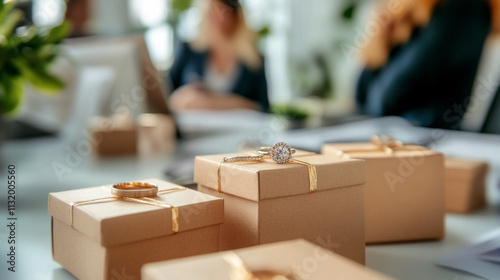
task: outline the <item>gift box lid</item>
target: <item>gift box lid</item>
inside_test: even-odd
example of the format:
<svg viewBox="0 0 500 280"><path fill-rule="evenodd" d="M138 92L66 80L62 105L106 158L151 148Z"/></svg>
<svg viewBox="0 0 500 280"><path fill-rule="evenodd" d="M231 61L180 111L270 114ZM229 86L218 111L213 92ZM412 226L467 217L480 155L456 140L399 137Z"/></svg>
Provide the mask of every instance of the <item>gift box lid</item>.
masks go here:
<svg viewBox="0 0 500 280"><path fill-rule="evenodd" d="M234 253L243 264L244 268L255 274L259 271L279 272L285 274L292 272L297 279L321 280L328 279L350 279L387 280L392 278L366 268L363 266L304 240L295 240L263 245L227 252L223 252L169 261L146 264L142 269L142 277L147 279L162 280L172 279L179 280L209 279L226 280L239 279L233 277L240 267L227 261L228 254Z"/></svg>
<svg viewBox="0 0 500 280"><path fill-rule="evenodd" d="M346 143L324 144L322 148L322 154L330 155L334 155L338 157L363 159L397 157L395 158L406 157L416 157L436 155L442 155L439 153L423 146L415 145L404 145L403 148L395 149L393 153L388 153L371 143L367 142L368 143Z"/></svg>
<svg viewBox="0 0 500 280"><path fill-rule="evenodd" d="M473 160L449 157L446 157L445 159L446 175L448 180L452 179L455 180L462 180L466 179L471 180L477 180L482 177L485 177L489 169L489 163Z"/></svg>
<svg viewBox="0 0 500 280"><path fill-rule="evenodd" d="M48 211L51 216L71 226L103 246L108 247L173 234L173 224L172 209L157 206L134 201L113 199L99 200L111 196L111 185L51 193L48 199ZM166 203L178 209L179 213L178 219L179 225L178 232L220 224L223 222L223 200L218 198L195 191L158 179L148 179L140 181L156 184L159 190L158 196L153 199ZM71 203L90 200L96 200L75 205L71 216ZM161 192L168 189L173 191Z"/></svg>
<svg viewBox="0 0 500 280"><path fill-rule="evenodd" d="M220 188L223 192L254 201L258 201L294 195L306 194L310 192L309 175L308 167L297 163L278 164L269 159L256 162L241 162L221 163L226 156L237 156L245 153L226 154L199 156L195 157L194 181L199 184L217 190L218 188L217 180L218 168L220 162ZM317 173L317 190L322 191L336 188L354 186L366 183L366 169L364 160L338 158L334 156L319 155L311 152L299 151L292 158L314 165Z"/></svg>

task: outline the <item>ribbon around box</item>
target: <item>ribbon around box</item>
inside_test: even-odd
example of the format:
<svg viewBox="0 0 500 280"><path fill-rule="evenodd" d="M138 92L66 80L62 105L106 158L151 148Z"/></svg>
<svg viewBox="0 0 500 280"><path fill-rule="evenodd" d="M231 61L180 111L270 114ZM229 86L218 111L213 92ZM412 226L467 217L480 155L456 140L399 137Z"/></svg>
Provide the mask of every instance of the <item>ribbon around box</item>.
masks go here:
<svg viewBox="0 0 500 280"><path fill-rule="evenodd" d="M383 135L379 137L378 135L373 135L370 142L377 148L375 149L365 149L345 151L338 151L339 156L343 156L347 154L357 153L376 152L384 152L387 154L392 155L396 151L408 151L410 147L421 147L416 144L406 144L387 135Z"/></svg>
<svg viewBox="0 0 500 280"><path fill-rule="evenodd" d="M289 163L293 163L302 165L308 167L309 187L309 192L312 193L317 192L317 174L316 167L312 164L296 159L292 159L290 149L288 145L284 143L280 142L275 145L286 145L288 148L288 158L281 162L277 162L277 164ZM224 158L224 161L218 163L216 182L217 186L217 190L219 193L223 193L221 183L221 167L223 163L238 162L257 162L261 161L262 163L265 159L265 156L261 154L262 155L254 155L242 156L228 157Z"/></svg>
<svg viewBox="0 0 500 280"><path fill-rule="evenodd" d="M229 251L224 253L222 257L231 268L230 276L231 280L254 280L269 279L292 280L300 280L297 273L293 270L293 268L291 272L281 272L269 270L252 271L247 267L242 259L233 251Z"/></svg>
<svg viewBox="0 0 500 280"><path fill-rule="evenodd" d="M157 185L143 182L130 182L126 183L114 184L111 190L112 196L80 201L71 202L69 205L70 209L69 210L70 226L73 227L73 216L74 208L78 205L96 203L94 202L115 201L120 200L146 204L153 206L157 206L162 208L171 209L172 213L172 233L175 234L179 232L179 209L176 207L163 201L153 199L160 194L178 191L185 190L185 187L179 187L161 190L158 190Z"/></svg>

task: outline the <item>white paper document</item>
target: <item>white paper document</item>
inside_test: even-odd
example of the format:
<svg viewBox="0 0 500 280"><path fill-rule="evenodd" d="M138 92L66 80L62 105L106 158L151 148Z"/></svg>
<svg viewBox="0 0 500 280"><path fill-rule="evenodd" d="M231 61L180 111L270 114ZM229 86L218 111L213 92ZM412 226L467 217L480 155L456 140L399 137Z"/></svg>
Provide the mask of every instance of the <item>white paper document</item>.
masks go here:
<svg viewBox="0 0 500 280"><path fill-rule="evenodd" d="M500 228L489 234L488 234L477 243L460 249L442 257L435 262L437 265L448 268L459 270L473 274L486 279L500 279Z"/></svg>

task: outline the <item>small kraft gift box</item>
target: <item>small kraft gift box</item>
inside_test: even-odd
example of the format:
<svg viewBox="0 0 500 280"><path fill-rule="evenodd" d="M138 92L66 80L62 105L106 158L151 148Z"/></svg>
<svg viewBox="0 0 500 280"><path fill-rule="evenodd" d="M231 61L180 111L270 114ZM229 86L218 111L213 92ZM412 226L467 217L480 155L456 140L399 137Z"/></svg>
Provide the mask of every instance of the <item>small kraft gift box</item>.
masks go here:
<svg viewBox="0 0 500 280"><path fill-rule="evenodd" d="M176 136L176 126L174 120L171 116L163 114L141 114L138 118L138 154L145 156L170 153L175 148Z"/></svg>
<svg viewBox="0 0 500 280"><path fill-rule="evenodd" d="M307 241L301 239L263 245L232 251L222 252L177 260L147 264L142 269L142 280L197 280L201 279L212 280L271 280L275 279L290 280L310 280L343 279L388 280L392 278L366 268L359 264Z"/></svg>
<svg viewBox="0 0 500 280"><path fill-rule="evenodd" d="M92 140L94 154L99 157L108 157L130 155L135 155L138 151L138 127L130 118L127 114L120 114L111 118L97 117L92 119L89 125L89 129Z"/></svg>
<svg viewBox="0 0 500 280"><path fill-rule="evenodd" d="M365 162L361 160L341 159L331 156L326 156L298 150L293 156L293 160L285 164L278 164L269 158L256 161L242 162L231 161L231 157L238 157L242 153L199 156L195 157L194 179L198 186L198 191L225 199L224 200L225 221L221 228L221 250L229 250L275 242L302 238L363 264L365 260L364 215L364 184L366 179ZM227 158L232 162L223 162Z"/></svg>
<svg viewBox="0 0 500 280"><path fill-rule="evenodd" d="M157 179L149 179L143 181L66 191L49 194L49 204L48 211L51 216L52 236L52 249L53 259L78 278L91 280L110 279L140 279L140 267L146 263L215 252L219 250L219 237L220 225L223 221L223 200ZM135 193L151 190L148 188L127 188L137 185L144 185L157 188L157 195L150 194L146 198ZM122 192L131 194L123 195Z"/></svg>
<svg viewBox="0 0 500 280"><path fill-rule="evenodd" d="M485 207L486 203L486 179L489 168L488 163L484 162L465 159L447 157L445 161L445 186L446 208L447 212L464 213L468 213Z"/></svg>
<svg viewBox="0 0 500 280"><path fill-rule="evenodd" d="M366 160L367 176L365 195L366 243L380 243L440 239L444 237L444 218L445 212L444 189L444 155L418 145L404 144L387 136L379 137L375 135L370 143L325 144L322 149L323 154L336 156L340 158L353 158Z"/></svg>

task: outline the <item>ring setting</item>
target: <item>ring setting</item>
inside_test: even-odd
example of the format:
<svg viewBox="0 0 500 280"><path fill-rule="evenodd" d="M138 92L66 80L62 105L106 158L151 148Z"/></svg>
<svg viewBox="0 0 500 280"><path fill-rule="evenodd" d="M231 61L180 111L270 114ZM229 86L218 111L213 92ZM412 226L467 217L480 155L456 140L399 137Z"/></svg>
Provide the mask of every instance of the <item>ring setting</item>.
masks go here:
<svg viewBox="0 0 500 280"><path fill-rule="evenodd" d="M257 154L259 155L237 156L224 157L224 162L233 162L256 161L260 161L264 159L264 158L268 156L275 162L279 164L284 164L289 162L292 158L292 154L296 152L296 150L292 148L287 144L283 142L275 143L272 147L262 147L258 149Z"/></svg>
<svg viewBox="0 0 500 280"><path fill-rule="evenodd" d="M292 154L295 153L295 149L292 148L287 144L283 142L280 142L275 144L271 147L263 147L258 150L259 155L269 155L273 160L274 161L279 164L284 164L288 162L289 162L292 157Z"/></svg>

